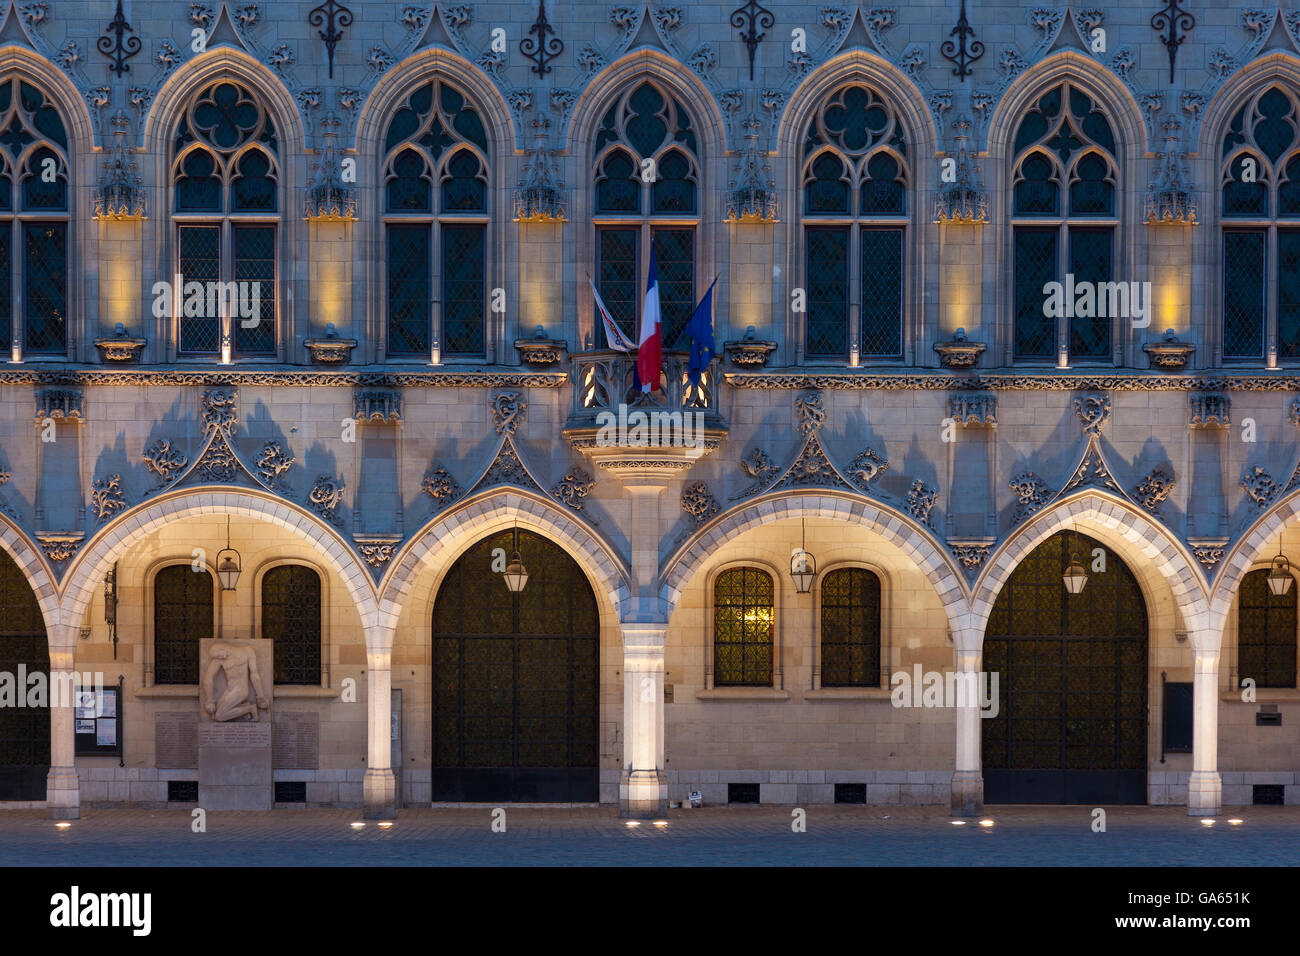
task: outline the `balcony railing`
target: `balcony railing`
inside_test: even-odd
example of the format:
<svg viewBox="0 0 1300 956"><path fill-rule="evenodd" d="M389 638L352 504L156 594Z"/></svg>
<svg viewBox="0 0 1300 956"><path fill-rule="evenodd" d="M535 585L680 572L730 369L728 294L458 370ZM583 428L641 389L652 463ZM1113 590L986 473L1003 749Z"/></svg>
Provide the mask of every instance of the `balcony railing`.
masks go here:
<svg viewBox="0 0 1300 956"><path fill-rule="evenodd" d="M574 405L567 427L581 427L593 424L601 411L618 412L620 405L647 411L703 411L706 427L725 428L718 413L716 389L718 372L716 360L702 374L699 386L692 385L687 376L688 354L684 352L665 353L658 390L645 393L635 387L635 355L612 350L600 350L572 354L571 358L574 381Z"/></svg>

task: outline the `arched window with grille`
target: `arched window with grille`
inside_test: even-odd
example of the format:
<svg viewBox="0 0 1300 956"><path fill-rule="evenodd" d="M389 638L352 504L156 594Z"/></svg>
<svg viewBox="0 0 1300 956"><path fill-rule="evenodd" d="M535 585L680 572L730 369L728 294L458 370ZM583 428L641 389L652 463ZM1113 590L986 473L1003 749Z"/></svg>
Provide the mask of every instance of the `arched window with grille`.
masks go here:
<svg viewBox="0 0 1300 956"><path fill-rule="evenodd" d="M189 563L167 566L158 571L154 579L154 660L155 684L199 684L199 640L214 638L214 580L207 568L195 572Z"/></svg>
<svg viewBox="0 0 1300 956"><path fill-rule="evenodd" d="M1297 587L1293 584L1284 595L1274 595L1268 584L1269 569L1259 569L1244 575L1238 594L1237 627L1238 642L1237 683L1246 678L1254 679L1256 687L1296 688L1297 642Z"/></svg>
<svg viewBox="0 0 1300 956"><path fill-rule="evenodd" d="M775 616L773 579L766 571L752 567L726 569L717 577L714 587L714 685L719 686L771 686L773 682L774 660L774 628Z"/></svg>
<svg viewBox="0 0 1300 956"><path fill-rule="evenodd" d="M625 91L606 112L595 135L593 165L594 215L597 283L602 300L623 332L636 342L653 244L661 310L662 341L667 350L687 347L678 341L695 307L695 281L700 238L700 161L695 130L688 112L666 87L647 79Z"/></svg>
<svg viewBox="0 0 1300 956"><path fill-rule="evenodd" d="M821 686L876 687L881 686L881 584L878 576L868 569L857 567L834 569L823 577L821 584Z"/></svg>
<svg viewBox="0 0 1300 956"><path fill-rule="evenodd" d="M52 100L32 85L16 77L0 81L0 327L15 359L41 355L66 357L69 290L68 260L70 227L68 141L65 126Z"/></svg>
<svg viewBox="0 0 1300 956"><path fill-rule="evenodd" d="M1263 361L1271 368L1281 360L1300 359L1300 108L1300 97L1276 85L1257 94L1236 112L1223 136L1220 154L1220 169L1223 281L1222 357L1226 361Z"/></svg>
<svg viewBox="0 0 1300 956"><path fill-rule="evenodd" d="M1116 141L1110 121L1087 93L1067 81L1043 94L1021 120L1014 139L1012 186L1012 252L1014 275L1013 357L1025 361L1054 361L1059 365L1113 361L1117 317L1108 314L1108 300L1098 294L1092 308L1054 310L1061 315L1047 315L1046 283L1059 282L1069 289L1067 276L1073 275L1075 284L1112 282L1118 257L1119 191Z"/></svg>
<svg viewBox="0 0 1300 956"><path fill-rule="evenodd" d="M907 145L899 116L875 90L858 83L840 88L819 109L809 123L802 151L802 206L805 303L804 356L813 360L868 358L900 360L903 356L909 175Z"/></svg>
<svg viewBox="0 0 1300 956"><path fill-rule="evenodd" d="M219 356L223 362L240 357L274 359L277 354L277 239L283 201L277 129L259 97L227 79L205 88L186 108L174 137L171 163L176 272L183 276L184 288L173 291L178 353L183 356Z"/></svg>
<svg viewBox="0 0 1300 956"><path fill-rule="evenodd" d="M320 685L322 675L322 589L320 576L313 568L290 564L270 568L262 578L261 591L262 639L273 640L274 682L278 684Z"/></svg>
<svg viewBox="0 0 1300 956"><path fill-rule="evenodd" d="M438 79L412 92L389 122L383 148L384 218L387 308L386 354L395 357L420 357L437 363L443 356L481 358L486 355L487 258L489 228L488 191L489 152L487 134L479 113L461 92Z"/></svg>

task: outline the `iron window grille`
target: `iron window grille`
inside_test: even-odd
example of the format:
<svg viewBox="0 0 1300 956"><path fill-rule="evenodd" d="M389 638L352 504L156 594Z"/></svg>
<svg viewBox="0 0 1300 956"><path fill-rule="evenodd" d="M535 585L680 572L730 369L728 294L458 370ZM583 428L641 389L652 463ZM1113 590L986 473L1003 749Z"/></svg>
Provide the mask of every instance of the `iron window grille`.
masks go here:
<svg viewBox="0 0 1300 956"><path fill-rule="evenodd" d="M12 78L0 82L0 332L9 343L13 362L34 356L66 357L68 345L69 263L70 236L68 139L65 126L51 98L24 80Z"/></svg>
<svg viewBox="0 0 1300 956"><path fill-rule="evenodd" d="M200 661L199 640L214 638L214 602L215 582L207 568L196 572L189 563L168 566L159 570L154 579L154 680L156 684L198 685Z"/></svg>
<svg viewBox="0 0 1300 956"><path fill-rule="evenodd" d="M1221 352L1224 362L1261 362L1271 368L1300 358L1300 122L1297 118L1300 99L1277 85L1257 93L1235 113L1223 136L1220 152L1220 172L1222 239L1222 305Z"/></svg>
<svg viewBox="0 0 1300 956"><path fill-rule="evenodd" d="M802 343L803 356L811 360L846 360L855 366L861 358L900 362L904 352L905 294L909 209L910 170L904 128L897 114L876 91L860 84L842 87L825 102L810 121L802 149L803 286L807 296Z"/></svg>
<svg viewBox="0 0 1300 956"><path fill-rule="evenodd" d="M392 117L385 138L381 173L384 186L385 278L387 313L386 356L409 359L420 357L437 364L445 357L484 358L487 350L487 252L491 227L488 203L490 156L487 134L479 113L463 93L437 79L413 91Z"/></svg>
<svg viewBox="0 0 1300 956"><path fill-rule="evenodd" d="M171 310L177 353L182 356L218 356L223 363L236 358L274 359L278 354L277 255L283 190L277 129L258 97L230 81L221 81L208 87L189 104L182 117L172 144L172 213L175 224L175 273L183 276L184 286L172 289ZM250 317L240 314L238 293L233 302L223 296L207 297L206 290L210 282L229 290L231 283L248 283L243 299L255 309ZM184 287L191 282L204 283L203 307L195 308ZM252 295L254 281L258 283L256 300Z"/></svg>
<svg viewBox="0 0 1300 956"><path fill-rule="evenodd" d="M1234 684L1239 688L1241 679L1251 678L1259 688L1295 688L1297 657L1297 588L1293 585L1284 595L1274 595L1268 585L1269 569L1259 569L1245 574L1238 592L1237 611L1237 672Z"/></svg>
<svg viewBox="0 0 1300 956"><path fill-rule="evenodd" d="M881 586L878 576L866 568L837 568L824 575L821 584L821 685L825 687L843 686L876 687L881 686Z"/></svg>
<svg viewBox="0 0 1300 956"><path fill-rule="evenodd" d="M1061 317L1045 315L1047 281L1065 284L1070 273L1077 282L1101 283L1115 281L1114 269L1119 257L1119 188L1116 140L1111 125L1100 107L1084 92L1068 82L1043 93L1021 120L1014 139L1012 166L1012 265L1014 277L1010 351L1014 361L1054 361L1060 368L1073 364L1118 362L1120 318L1111 314L1069 317L1067 309Z"/></svg>
<svg viewBox="0 0 1300 956"><path fill-rule="evenodd" d="M659 288L663 345L667 351L687 347L682 333L695 308L700 224L700 162L696 134L689 114L672 94L655 82L645 81L623 93L606 112L596 133L593 162L596 281L602 300L621 330L636 342L653 242Z"/></svg>
<svg viewBox="0 0 1300 956"><path fill-rule="evenodd" d="M774 667L774 635L775 613L773 580L767 572L752 566L725 570L717 577L714 587L714 686L772 686Z"/></svg>
<svg viewBox="0 0 1300 956"><path fill-rule="evenodd" d="M320 575L314 570L302 565L282 565L266 571L261 583L262 638L273 640L274 684L320 685L322 680L322 588Z"/></svg>

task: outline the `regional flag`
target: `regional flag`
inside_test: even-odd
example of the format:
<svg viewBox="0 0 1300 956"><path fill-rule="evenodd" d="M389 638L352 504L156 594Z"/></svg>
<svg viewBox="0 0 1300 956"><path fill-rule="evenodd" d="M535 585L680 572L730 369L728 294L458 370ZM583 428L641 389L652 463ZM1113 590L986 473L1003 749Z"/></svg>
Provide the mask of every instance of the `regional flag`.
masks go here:
<svg viewBox="0 0 1300 956"><path fill-rule="evenodd" d="M593 293L595 304L601 317L601 321L604 328L607 344L610 349L626 352L630 352L636 347L622 332L605 306L593 281L589 278L589 283Z"/></svg>

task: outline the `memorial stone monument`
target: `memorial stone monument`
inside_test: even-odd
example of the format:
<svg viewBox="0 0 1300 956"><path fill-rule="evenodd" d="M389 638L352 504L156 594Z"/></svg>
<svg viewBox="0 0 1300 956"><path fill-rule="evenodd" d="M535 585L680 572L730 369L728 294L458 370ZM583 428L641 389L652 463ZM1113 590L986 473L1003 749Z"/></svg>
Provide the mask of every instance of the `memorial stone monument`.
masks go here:
<svg viewBox="0 0 1300 956"><path fill-rule="evenodd" d="M272 728L273 644L269 640L200 640L200 710L198 727L199 805L207 810L268 810L272 807L273 787L271 734Z"/></svg>

